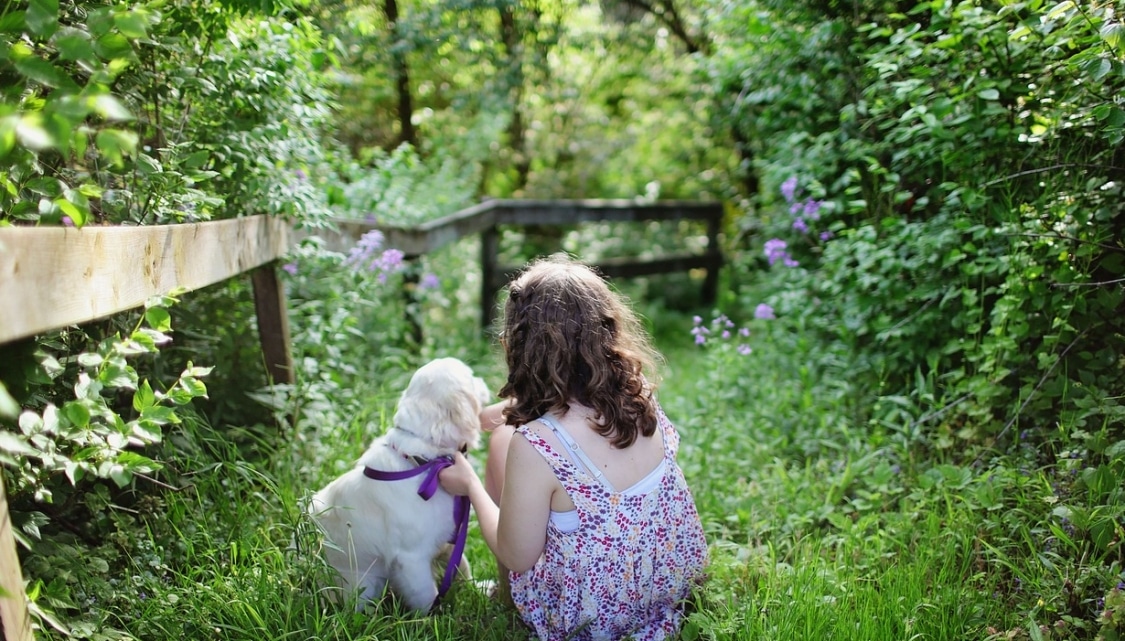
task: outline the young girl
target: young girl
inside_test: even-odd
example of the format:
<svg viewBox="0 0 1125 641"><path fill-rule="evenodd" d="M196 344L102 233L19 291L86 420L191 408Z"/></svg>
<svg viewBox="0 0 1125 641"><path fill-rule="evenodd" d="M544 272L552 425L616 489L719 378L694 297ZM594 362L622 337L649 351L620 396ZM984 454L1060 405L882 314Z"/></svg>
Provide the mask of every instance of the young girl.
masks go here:
<svg viewBox="0 0 1125 641"><path fill-rule="evenodd" d="M708 551L693 499L675 459L679 436L659 406L642 371L657 359L639 322L624 302L589 268L561 257L536 262L510 284L501 337L510 374L498 395L507 401L491 409L504 419L491 440L487 473L492 496L463 456L441 473L440 482L450 493L470 496L485 542L509 573L511 599L521 616L543 641L570 639L662 639L675 636L681 623L683 602L702 577Z"/></svg>

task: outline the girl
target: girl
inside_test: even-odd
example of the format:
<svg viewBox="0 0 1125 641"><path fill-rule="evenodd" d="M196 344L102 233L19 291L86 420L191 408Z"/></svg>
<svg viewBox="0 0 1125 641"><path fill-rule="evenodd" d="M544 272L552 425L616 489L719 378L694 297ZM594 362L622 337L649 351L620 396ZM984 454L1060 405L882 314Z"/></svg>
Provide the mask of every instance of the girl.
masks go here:
<svg viewBox="0 0 1125 641"><path fill-rule="evenodd" d="M543 641L570 639L662 639L674 636L680 626L683 602L702 577L708 551L693 499L675 459L679 437L657 403L643 373L658 358L634 314L597 274L584 265L558 257L536 262L510 284L500 338L510 374L498 395L507 401L490 409L504 420L492 438L486 471L492 496L463 456L441 473L441 484L452 494L469 495L483 536L510 581L510 597L522 618ZM491 428L497 425L487 410L481 421Z"/></svg>

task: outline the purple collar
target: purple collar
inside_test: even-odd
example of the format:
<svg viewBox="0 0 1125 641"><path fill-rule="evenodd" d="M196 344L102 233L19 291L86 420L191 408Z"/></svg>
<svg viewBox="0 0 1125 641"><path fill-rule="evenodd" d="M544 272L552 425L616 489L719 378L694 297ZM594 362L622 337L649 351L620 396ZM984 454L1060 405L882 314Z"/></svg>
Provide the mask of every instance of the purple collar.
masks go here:
<svg viewBox="0 0 1125 641"><path fill-rule="evenodd" d="M439 484L438 479L439 471L454 464L451 456L442 456L421 464L417 467L404 471L390 472L378 470L365 466L363 472L366 477L380 481L399 481L425 474L417 493L425 500L432 498L436 492ZM454 496L453 515L455 531L449 542L454 544L447 567L438 591L437 603L448 590L462 558L467 537L470 509L469 499L465 496Z"/></svg>

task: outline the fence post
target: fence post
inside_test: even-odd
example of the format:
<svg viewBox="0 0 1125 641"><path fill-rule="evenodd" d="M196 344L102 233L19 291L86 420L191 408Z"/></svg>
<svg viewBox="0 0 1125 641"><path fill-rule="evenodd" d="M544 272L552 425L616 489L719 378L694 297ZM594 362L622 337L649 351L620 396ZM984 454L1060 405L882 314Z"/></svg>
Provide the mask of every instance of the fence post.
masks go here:
<svg viewBox="0 0 1125 641"><path fill-rule="evenodd" d="M3 480L0 475L0 543L0 589L3 593L0 597L0 637L5 641L32 641L33 637L29 620L25 591L16 548Z"/></svg>
<svg viewBox="0 0 1125 641"><path fill-rule="evenodd" d="M271 262L253 271L251 275L259 335L268 375L272 384L280 383L291 384L295 381L291 350L290 336L284 292L277 277L276 262Z"/></svg>
<svg viewBox="0 0 1125 641"><path fill-rule="evenodd" d="M420 352L424 338L421 304L419 298L420 274L421 267L420 256L416 255L407 255L403 261L404 270L403 275L402 291L404 306L404 313L409 333L416 352Z"/></svg>
<svg viewBox="0 0 1125 641"><path fill-rule="evenodd" d="M493 225L481 232L481 265L482 269L481 280L480 310L481 314L481 332L487 334L491 328L494 317L497 289L495 285L498 273L498 255L499 233L497 225Z"/></svg>
<svg viewBox="0 0 1125 641"><path fill-rule="evenodd" d="M719 245L719 237L723 215L723 207L719 205L715 214L707 219L707 253L721 257ZM715 265L707 269L705 278L702 287L702 302L706 305L713 305L717 298L719 267Z"/></svg>

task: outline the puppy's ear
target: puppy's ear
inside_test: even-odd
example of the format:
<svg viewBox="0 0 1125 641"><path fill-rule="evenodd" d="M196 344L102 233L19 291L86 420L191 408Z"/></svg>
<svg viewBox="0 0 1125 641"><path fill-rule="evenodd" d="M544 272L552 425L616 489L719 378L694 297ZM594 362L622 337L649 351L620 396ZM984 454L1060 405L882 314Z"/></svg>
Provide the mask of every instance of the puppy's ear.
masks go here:
<svg viewBox="0 0 1125 641"><path fill-rule="evenodd" d="M445 358L432 361L418 370L400 399L394 422L416 434L425 435L432 444L442 450L450 452L467 444L475 449L479 444L480 412L483 406L470 368L457 359Z"/></svg>
<svg viewBox="0 0 1125 641"><path fill-rule="evenodd" d="M448 409L450 424L456 428L459 444L465 444L470 449L475 449L479 446L480 434L480 413L483 408L478 390L472 384L457 390L450 398L451 404Z"/></svg>

